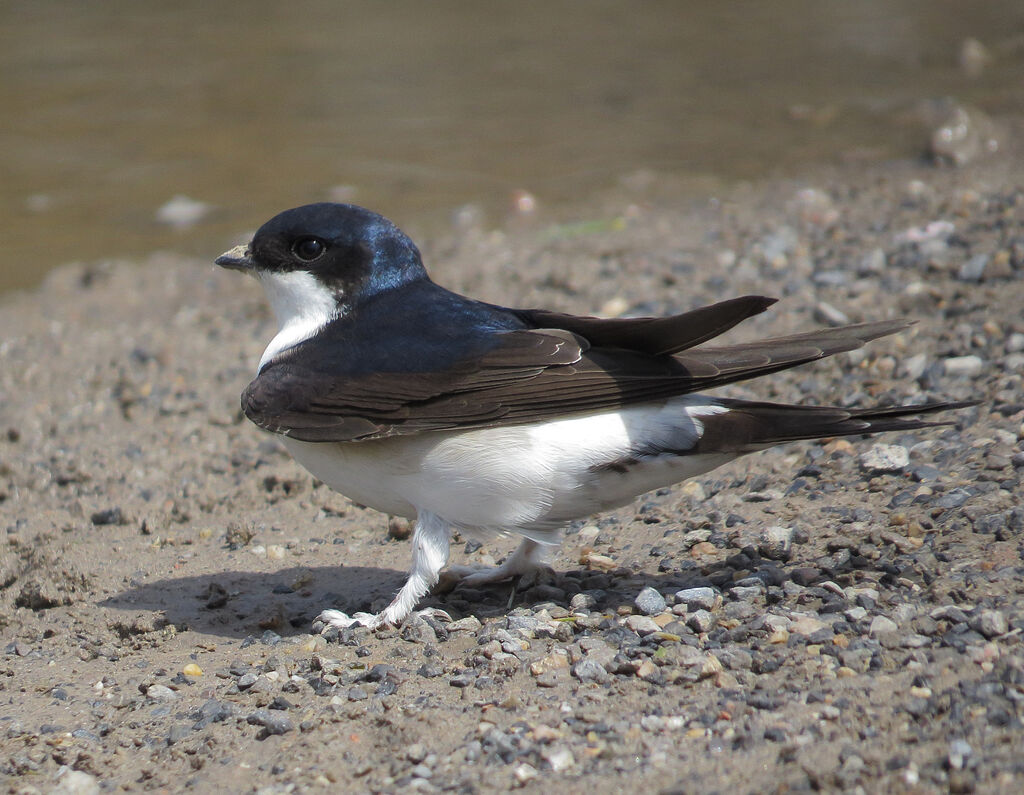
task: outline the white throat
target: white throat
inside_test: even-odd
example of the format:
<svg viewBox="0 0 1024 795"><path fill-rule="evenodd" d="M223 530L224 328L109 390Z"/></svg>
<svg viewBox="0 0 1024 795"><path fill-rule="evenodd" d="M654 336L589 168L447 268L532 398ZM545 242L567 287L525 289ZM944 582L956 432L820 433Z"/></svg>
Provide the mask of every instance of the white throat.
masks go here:
<svg viewBox="0 0 1024 795"><path fill-rule="evenodd" d="M278 324L279 330L264 352L259 363L259 371L277 355L314 335L329 322L341 314L336 294L318 281L314 275L306 271L278 272L263 271L257 274Z"/></svg>

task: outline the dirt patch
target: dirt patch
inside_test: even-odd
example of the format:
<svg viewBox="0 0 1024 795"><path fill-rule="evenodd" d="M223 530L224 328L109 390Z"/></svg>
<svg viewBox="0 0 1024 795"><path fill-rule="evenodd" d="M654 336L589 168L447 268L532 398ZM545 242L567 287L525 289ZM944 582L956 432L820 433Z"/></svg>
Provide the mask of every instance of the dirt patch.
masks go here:
<svg viewBox="0 0 1024 795"><path fill-rule="evenodd" d="M313 482L275 441L242 420L237 400L272 329L258 288L203 263L156 255L144 263L65 267L37 292L10 297L0 311L0 623L0 766L10 792L218 789L227 791L584 789L592 791L1020 791L1024 686L1021 474L1024 469L1024 169L1009 153L958 172L911 165L831 171L726 192L697 208L665 189L608 197L580 210L581 225L548 226L542 216L499 231L467 227L422 244L435 280L484 299L584 313L666 313L745 293L779 295L782 303L733 332L733 339L806 330L824 323L911 317L920 323L867 349L731 388L731 396L856 405L935 398L984 401L951 417L954 426L872 439L784 445L569 528L553 574L512 588L456 589L428 600L455 615L452 626L414 621L397 630L308 635L310 621L322 608L373 609L401 585L410 552L396 525ZM493 563L512 546L458 542L454 562Z"/></svg>

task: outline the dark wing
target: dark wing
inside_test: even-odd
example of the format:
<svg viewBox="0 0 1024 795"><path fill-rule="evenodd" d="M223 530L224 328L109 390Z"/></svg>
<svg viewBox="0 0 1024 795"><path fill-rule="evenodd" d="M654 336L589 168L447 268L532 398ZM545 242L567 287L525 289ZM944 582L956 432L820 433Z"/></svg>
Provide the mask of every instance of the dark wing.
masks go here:
<svg viewBox="0 0 1024 795"><path fill-rule="evenodd" d="M861 346L864 342L905 328L907 324L898 321L864 324L720 348L690 348L766 307L771 300L751 296L688 313L692 321L688 329L675 318L614 321L526 311L517 314L526 322L543 321L568 327L511 330L492 334L493 346L470 354L439 371L406 369L400 372L377 372L368 367L351 368L342 373L318 366L309 349L300 346L268 365L242 394L245 415L262 428L305 441L354 441L456 428L495 426L554 419L569 414L613 409L626 405L672 397L769 373ZM662 346L650 330L660 324L671 333ZM659 350L684 351L672 356Z"/></svg>
<svg viewBox="0 0 1024 795"><path fill-rule="evenodd" d="M667 317L621 318L610 319L567 315L543 310L514 310L514 314L535 328L554 328L568 330L584 338L594 347L623 348L656 356L675 353L693 347L722 334L749 317L762 312L778 300L762 296L741 296L681 314Z"/></svg>

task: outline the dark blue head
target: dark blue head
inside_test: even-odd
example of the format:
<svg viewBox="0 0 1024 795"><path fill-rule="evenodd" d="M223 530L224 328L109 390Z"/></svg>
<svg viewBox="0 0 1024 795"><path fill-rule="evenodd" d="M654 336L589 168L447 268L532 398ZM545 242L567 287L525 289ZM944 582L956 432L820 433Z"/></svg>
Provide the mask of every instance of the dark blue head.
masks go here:
<svg viewBox="0 0 1024 795"><path fill-rule="evenodd" d="M298 207L281 213L261 226L246 249L237 248L217 259L217 263L226 267L250 271L257 275L308 273L338 298L370 297L398 286L427 278L418 249L407 236L386 218L359 206L333 203L318 203Z"/></svg>

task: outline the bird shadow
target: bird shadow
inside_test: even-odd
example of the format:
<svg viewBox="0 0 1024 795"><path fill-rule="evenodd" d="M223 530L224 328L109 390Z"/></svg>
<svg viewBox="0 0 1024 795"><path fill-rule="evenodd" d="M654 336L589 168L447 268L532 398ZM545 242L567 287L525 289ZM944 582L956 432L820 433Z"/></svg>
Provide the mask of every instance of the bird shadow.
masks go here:
<svg viewBox="0 0 1024 795"><path fill-rule="evenodd" d="M309 632L312 621L323 609L334 608L350 612L369 610L373 604L391 596L400 587L406 575L402 572L374 567L352 566L284 567L274 572L230 570L131 583L130 587L99 602L102 606L125 613L125 619L114 625L123 634L142 633L160 625L174 625L179 631L186 629L205 634L243 638L269 630L284 636Z"/></svg>
<svg viewBox="0 0 1024 795"><path fill-rule="evenodd" d="M210 635L244 638L270 630L284 636L308 633L314 618L326 607L351 612L381 610L403 584L407 573L396 570L359 566L285 567L274 572L226 571L132 583L129 588L100 602L102 606L124 613L112 626L123 635L141 634L166 625ZM560 571L542 570L539 576L474 588L458 585L444 592L429 594L418 606L443 608L456 619L470 614L482 619L500 617L513 608L549 604L570 608L573 595L583 592L599 595L592 609L615 614L621 606L631 606L639 591L647 585L665 595L688 587L711 586L721 591L730 586L735 568L724 562L658 573L620 570L606 573L583 569ZM790 566L770 563L771 575L778 583L791 578ZM763 573L765 560L757 570Z"/></svg>

